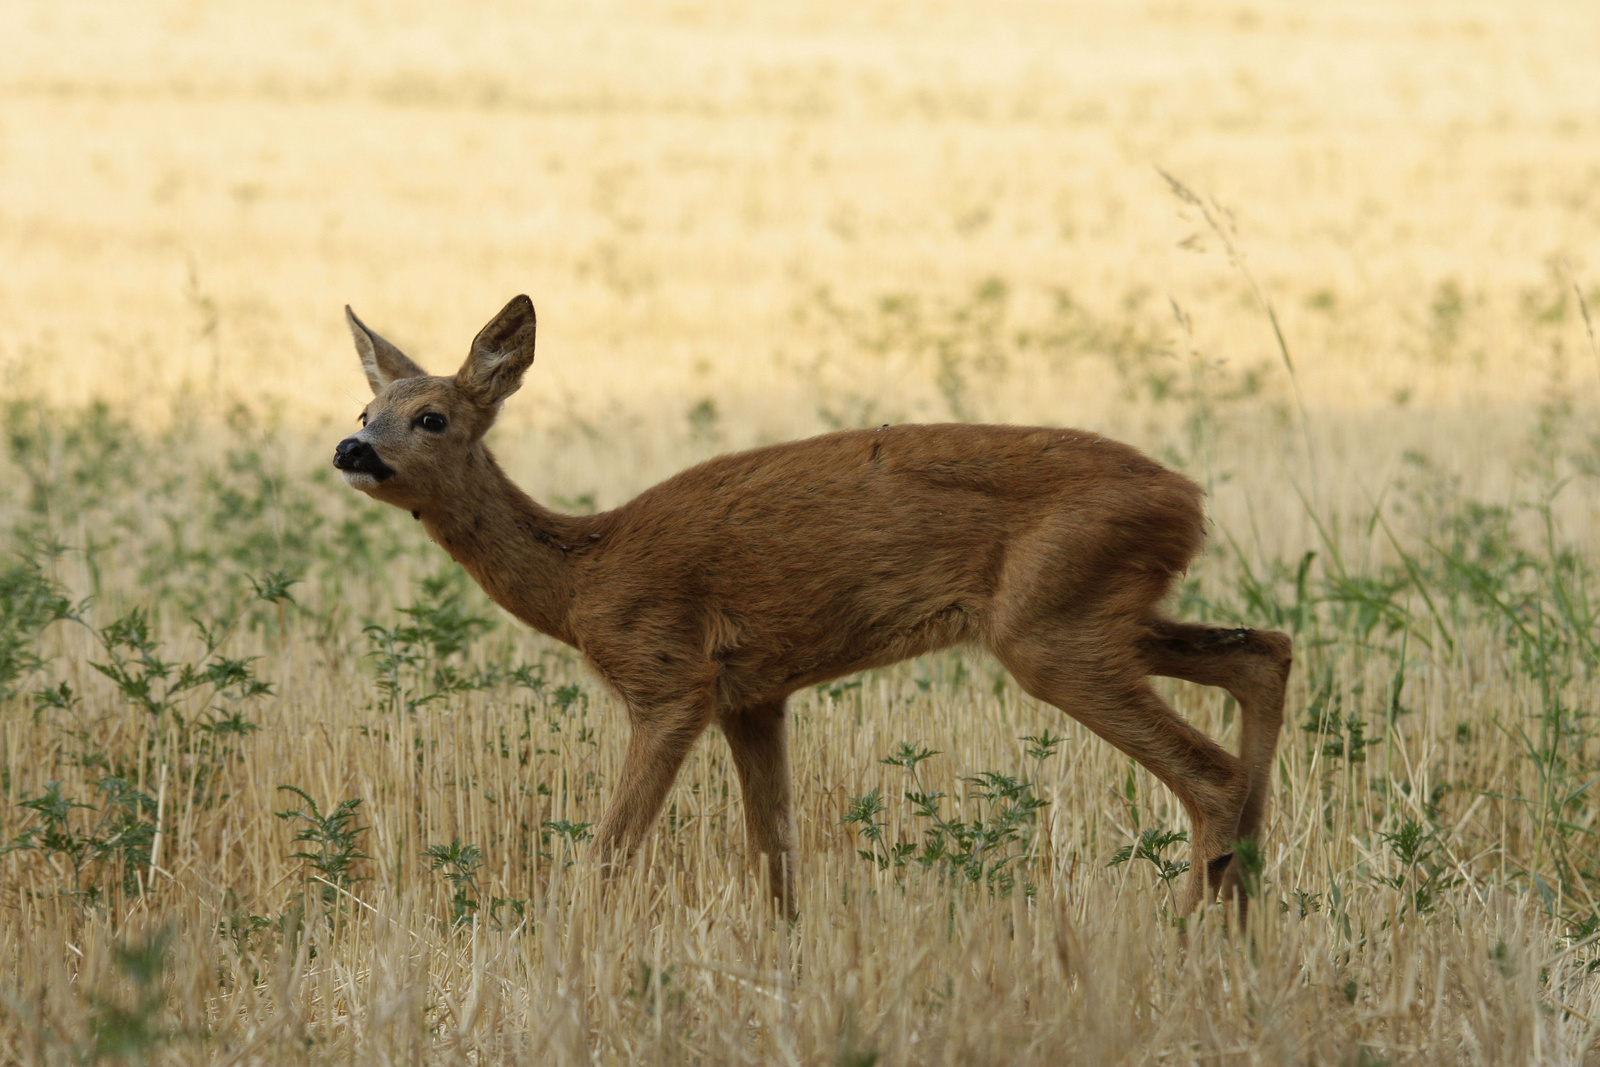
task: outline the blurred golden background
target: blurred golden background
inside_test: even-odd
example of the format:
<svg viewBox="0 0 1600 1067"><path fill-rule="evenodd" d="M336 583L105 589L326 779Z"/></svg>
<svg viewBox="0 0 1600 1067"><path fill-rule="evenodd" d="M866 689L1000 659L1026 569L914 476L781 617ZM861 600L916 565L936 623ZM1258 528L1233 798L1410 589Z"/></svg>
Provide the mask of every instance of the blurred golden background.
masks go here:
<svg viewBox="0 0 1600 1067"><path fill-rule="evenodd" d="M991 278L1009 285L1019 325L1046 317L1035 305L1065 291L1101 323L1144 322L1176 346L1169 298L1191 312L1197 349L1237 367L1277 363L1271 335L1213 238L1169 193L1158 167L1234 212L1239 246L1284 323L1309 407L1362 410L1525 401L1544 389L1551 346L1563 345L1586 392L1596 385L1571 295L1574 282L1594 292L1593 249L1600 246L1598 9L1586 3L843 3L421 4L15 3L0 10L0 250L5 379L65 401L105 395L156 404L185 385L284 399L306 413L346 415L361 398L338 311L347 302L440 371L460 359L470 333L513 293L528 291L541 311L540 404L514 404L508 418L537 421L559 404L638 411L710 395L741 398L783 434L810 429L804 368L824 354L847 379L869 358L834 344L806 319L822 289L847 308L903 292L957 300ZM1105 411L1094 390L1026 388L980 414L994 419L1084 421ZM945 415L920 397L901 402L905 416Z"/></svg>

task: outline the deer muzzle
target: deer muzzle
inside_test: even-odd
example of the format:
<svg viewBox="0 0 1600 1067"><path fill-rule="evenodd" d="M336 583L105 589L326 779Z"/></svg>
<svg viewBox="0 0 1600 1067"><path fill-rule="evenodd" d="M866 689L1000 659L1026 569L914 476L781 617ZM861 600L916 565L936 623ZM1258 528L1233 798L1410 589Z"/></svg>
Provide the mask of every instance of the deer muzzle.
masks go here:
<svg viewBox="0 0 1600 1067"><path fill-rule="evenodd" d="M396 472L384 462L370 443L352 435L340 442L336 448L333 463L342 473L346 482L356 488L365 488L383 481Z"/></svg>

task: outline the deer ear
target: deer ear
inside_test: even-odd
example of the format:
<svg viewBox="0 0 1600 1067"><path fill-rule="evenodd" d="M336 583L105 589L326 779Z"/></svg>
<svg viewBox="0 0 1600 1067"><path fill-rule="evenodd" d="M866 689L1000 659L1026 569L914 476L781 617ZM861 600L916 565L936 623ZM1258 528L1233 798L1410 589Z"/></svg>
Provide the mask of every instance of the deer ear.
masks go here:
<svg viewBox="0 0 1600 1067"><path fill-rule="evenodd" d="M497 405L518 389L523 375L534 359L536 324L535 307L526 295L518 295L480 331L472 343L469 355L456 376L457 386L487 405Z"/></svg>
<svg viewBox="0 0 1600 1067"><path fill-rule="evenodd" d="M347 304L345 313L365 374L375 395L394 380L412 377L424 377L427 373L392 344L365 326Z"/></svg>

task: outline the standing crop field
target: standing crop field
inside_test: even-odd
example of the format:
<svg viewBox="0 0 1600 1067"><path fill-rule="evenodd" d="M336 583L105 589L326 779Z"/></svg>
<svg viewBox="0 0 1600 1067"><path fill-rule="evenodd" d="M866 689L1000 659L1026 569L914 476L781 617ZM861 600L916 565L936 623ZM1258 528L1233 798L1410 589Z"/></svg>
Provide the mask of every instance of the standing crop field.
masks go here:
<svg viewBox="0 0 1600 1067"><path fill-rule="evenodd" d="M0 1063L1533 1064L1600 1066L1600 4L1585 1L980 3L279 4L6 0L0 17ZM1172 608L1181 617L1289 631L1297 655L1266 837L1244 862L1254 900L1247 928L1229 930L1220 909L1175 917L1188 854L1185 816L1162 785L973 651L956 650L797 693L790 702L802 860L799 921L777 922L745 866L738 788L724 742L709 735L684 770L645 856L602 891L586 848L621 763L627 717L576 656L500 613L405 514L343 487L329 459L369 396L340 311L346 303L436 374L453 371L476 328L519 291L540 308L539 358L490 439L512 477L552 508L604 511L684 466L725 451L846 427L946 420L1078 426L1126 440L1207 486L1212 536ZM1175 707L1225 744L1237 744L1237 710L1221 692L1161 682Z"/></svg>

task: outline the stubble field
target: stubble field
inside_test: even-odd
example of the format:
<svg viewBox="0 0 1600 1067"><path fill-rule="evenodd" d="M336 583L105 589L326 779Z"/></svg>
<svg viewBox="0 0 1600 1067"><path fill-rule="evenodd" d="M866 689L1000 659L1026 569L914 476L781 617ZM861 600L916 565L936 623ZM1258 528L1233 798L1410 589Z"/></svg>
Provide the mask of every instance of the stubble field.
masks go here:
<svg viewBox="0 0 1600 1067"><path fill-rule="evenodd" d="M1599 437L1600 10L1588 3L654 4L564 6L51 4L17 1L0 13L0 404L0 1062L297 1063L1600 1063ZM602 510L715 453L852 425L953 420L1075 425L1125 439L1208 486L1213 538L1173 605L1181 617L1289 630L1298 655L1248 930L1227 930L1217 909L1179 923L1185 818L1161 785L973 651L954 651L797 694L791 702L802 874L799 922L776 923L744 869L738 792L724 742L711 736L689 762L644 858L603 894L585 858L626 740L624 711L572 654L500 614L406 515L345 489L328 464L368 394L340 314L345 302L432 371L450 372L477 327L519 291L540 308L540 357L491 438L511 476L554 508ZM1221 693L1162 683L1177 708L1231 747L1237 715Z"/></svg>

